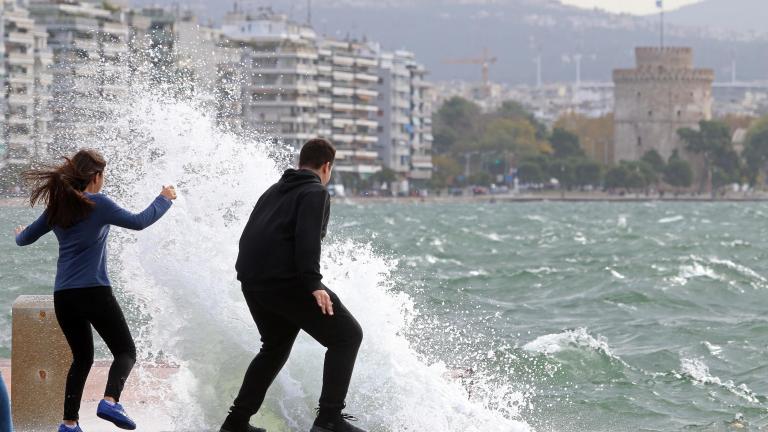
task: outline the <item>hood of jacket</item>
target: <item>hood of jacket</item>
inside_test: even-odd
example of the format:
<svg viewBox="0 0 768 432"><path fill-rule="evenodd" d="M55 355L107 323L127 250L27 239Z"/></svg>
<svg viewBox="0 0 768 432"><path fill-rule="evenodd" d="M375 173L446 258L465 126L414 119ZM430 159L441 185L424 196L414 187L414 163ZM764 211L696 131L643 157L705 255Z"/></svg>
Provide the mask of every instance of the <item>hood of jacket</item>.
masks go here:
<svg viewBox="0 0 768 432"><path fill-rule="evenodd" d="M319 176L313 172L308 170L287 169L284 173L279 182L278 190L281 192L287 192L304 185L312 183L322 184L321 183Z"/></svg>

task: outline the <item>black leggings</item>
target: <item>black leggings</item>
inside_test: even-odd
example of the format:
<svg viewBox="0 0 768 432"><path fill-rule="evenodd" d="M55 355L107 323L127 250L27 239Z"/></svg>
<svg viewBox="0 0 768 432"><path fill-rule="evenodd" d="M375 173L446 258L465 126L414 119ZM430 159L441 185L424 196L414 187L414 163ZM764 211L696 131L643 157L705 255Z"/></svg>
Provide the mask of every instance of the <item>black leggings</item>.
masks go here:
<svg viewBox="0 0 768 432"><path fill-rule="evenodd" d="M125 382L136 362L136 352L135 345L122 311L110 287L92 287L62 290L54 293L54 302L57 319L72 351L73 361L67 377L65 395L64 420L79 421L79 409L85 384L94 359L94 347L91 326L99 333L114 357L109 373L104 395L119 401Z"/></svg>
<svg viewBox="0 0 768 432"><path fill-rule="evenodd" d="M248 368L239 394L235 400L225 424L233 431L244 430L251 416L255 414L263 403L267 390L286 362L299 331L303 330L327 348L324 365L320 409L327 412L340 411L345 405L345 400L359 347L363 336L361 327L335 294L327 289L333 303L334 316L323 315L313 296L292 286L284 286L277 289L256 291L244 289L244 296L261 335L262 347Z"/></svg>

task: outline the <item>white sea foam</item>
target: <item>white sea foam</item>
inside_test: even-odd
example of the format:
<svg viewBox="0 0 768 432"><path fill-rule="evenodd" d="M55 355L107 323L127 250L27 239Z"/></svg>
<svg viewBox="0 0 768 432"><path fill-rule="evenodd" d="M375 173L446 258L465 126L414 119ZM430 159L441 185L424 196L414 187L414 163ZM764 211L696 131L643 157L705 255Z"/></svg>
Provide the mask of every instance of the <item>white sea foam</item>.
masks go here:
<svg viewBox="0 0 768 432"><path fill-rule="evenodd" d="M731 380L724 381L720 378L711 374L709 368L700 358L681 358L681 375L690 378L696 383L702 385L713 385L722 387L741 398L753 403L758 403L759 400L754 393L748 388L746 384L741 384L737 385Z"/></svg>
<svg viewBox="0 0 768 432"><path fill-rule="evenodd" d="M244 139L217 130L213 118L190 102L167 101L138 91L137 99L123 102L124 111L114 127L125 134L119 142L92 143L110 159L109 189L119 202L132 209L141 209L157 194L161 183L178 183L180 197L166 217L153 227L138 234L115 229L110 265L117 284L136 303L149 324L136 332L144 361L160 355L182 365L169 388L152 382L144 391L161 392L178 430L218 426L235 394L248 361L259 348L259 336L241 296L233 269L240 230L258 196L277 178L287 153L267 147L266 140ZM414 312L411 300L391 285L391 272L396 263L376 255L370 247L332 235L324 247L324 281L337 292L359 319L366 333L348 402L351 410L377 431L525 431L531 428L519 418L518 407L526 406L525 394L490 380L472 394L481 395L470 401L466 387L446 379L446 365L425 363L403 335ZM266 407L277 417L285 418L283 429L308 429L319 392L323 348L306 337L300 337L287 367L268 396Z"/></svg>
<svg viewBox="0 0 768 432"><path fill-rule="evenodd" d="M750 268L727 259L711 258L709 260L710 263L724 266L741 274L749 278L763 283L767 282L766 278L756 272Z"/></svg>
<svg viewBox="0 0 768 432"><path fill-rule="evenodd" d="M623 214L618 216L617 225L620 228L625 228L628 226L627 219L627 215L626 215Z"/></svg>
<svg viewBox="0 0 768 432"><path fill-rule="evenodd" d="M626 279L626 276L625 276L614 269L608 268L608 269L613 277L620 280Z"/></svg>
<svg viewBox="0 0 768 432"><path fill-rule="evenodd" d="M723 277L710 267L703 264L698 261L695 261L690 264L681 265L677 276L670 278L671 282L677 285L686 285L691 279L700 278L707 278L715 280L723 280Z"/></svg>
<svg viewBox="0 0 768 432"><path fill-rule="evenodd" d="M600 336L596 338L590 335L585 327L569 330L558 333L550 334L538 337L534 340L524 345L523 349L533 352L537 352L545 354L554 354L568 349L577 348L587 348L596 351L602 352L609 356L614 357L606 340Z"/></svg>
<svg viewBox="0 0 768 432"><path fill-rule="evenodd" d="M689 280L697 278L707 278L715 280L724 281L728 280L728 277L717 272L714 267L721 266L740 274L748 279L753 286L757 287L764 286L768 281L766 278L750 268L727 259L721 259L716 257L704 258L697 256L691 256L692 263L681 265L678 275L670 279L674 283L678 285L683 285L687 284Z"/></svg>
<svg viewBox="0 0 768 432"><path fill-rule="evenodd" d="M716 357L720 357L722 353L722 347L718 345L713 344L707 341L702 341L703 345L706 347L710 354Z"/></svg>
<svg viewBox="0 0 768 432"><path fill-rule="evenodd" d="M658 220L658 223L662 224L666 224L683 221L685 219L682 215L679 215L675 216L664 218Z"/></svg>

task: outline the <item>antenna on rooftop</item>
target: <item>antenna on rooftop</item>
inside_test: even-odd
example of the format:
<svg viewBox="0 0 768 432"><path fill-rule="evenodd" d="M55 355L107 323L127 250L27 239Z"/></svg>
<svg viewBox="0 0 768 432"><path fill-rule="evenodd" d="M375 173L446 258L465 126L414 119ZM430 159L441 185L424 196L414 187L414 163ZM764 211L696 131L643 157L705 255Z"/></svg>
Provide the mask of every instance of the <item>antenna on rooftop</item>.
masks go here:
<svg viewBox="0 0 768 432"><path fill-rule="evenodd" d="M310 26L312 25L312 0L307 0L307 25Z"/></svg>
<svg viewBox="0 0 768 432"><path fill-rule="evenodd" d="M665 45L664 34L664 9L663 0L656 0L656 5L657 7L660 11L660 47L663 49Z"/></svg>

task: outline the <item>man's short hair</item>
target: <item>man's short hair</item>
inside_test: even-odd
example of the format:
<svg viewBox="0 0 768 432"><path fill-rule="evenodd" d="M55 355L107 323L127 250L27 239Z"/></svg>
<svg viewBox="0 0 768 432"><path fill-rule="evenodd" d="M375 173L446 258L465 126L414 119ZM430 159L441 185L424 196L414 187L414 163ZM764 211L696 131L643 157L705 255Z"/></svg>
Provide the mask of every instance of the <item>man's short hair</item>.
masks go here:
<svg viewBox="0 0 768 432"><path fill-rule="evenodd" d="M336 151L335 147L327 140L322 138L316 138L310 140L304 144L300 152L299 161L299 167L304 167L314 169L319 169L326 163L333 165L335 157Z"/></svg>

